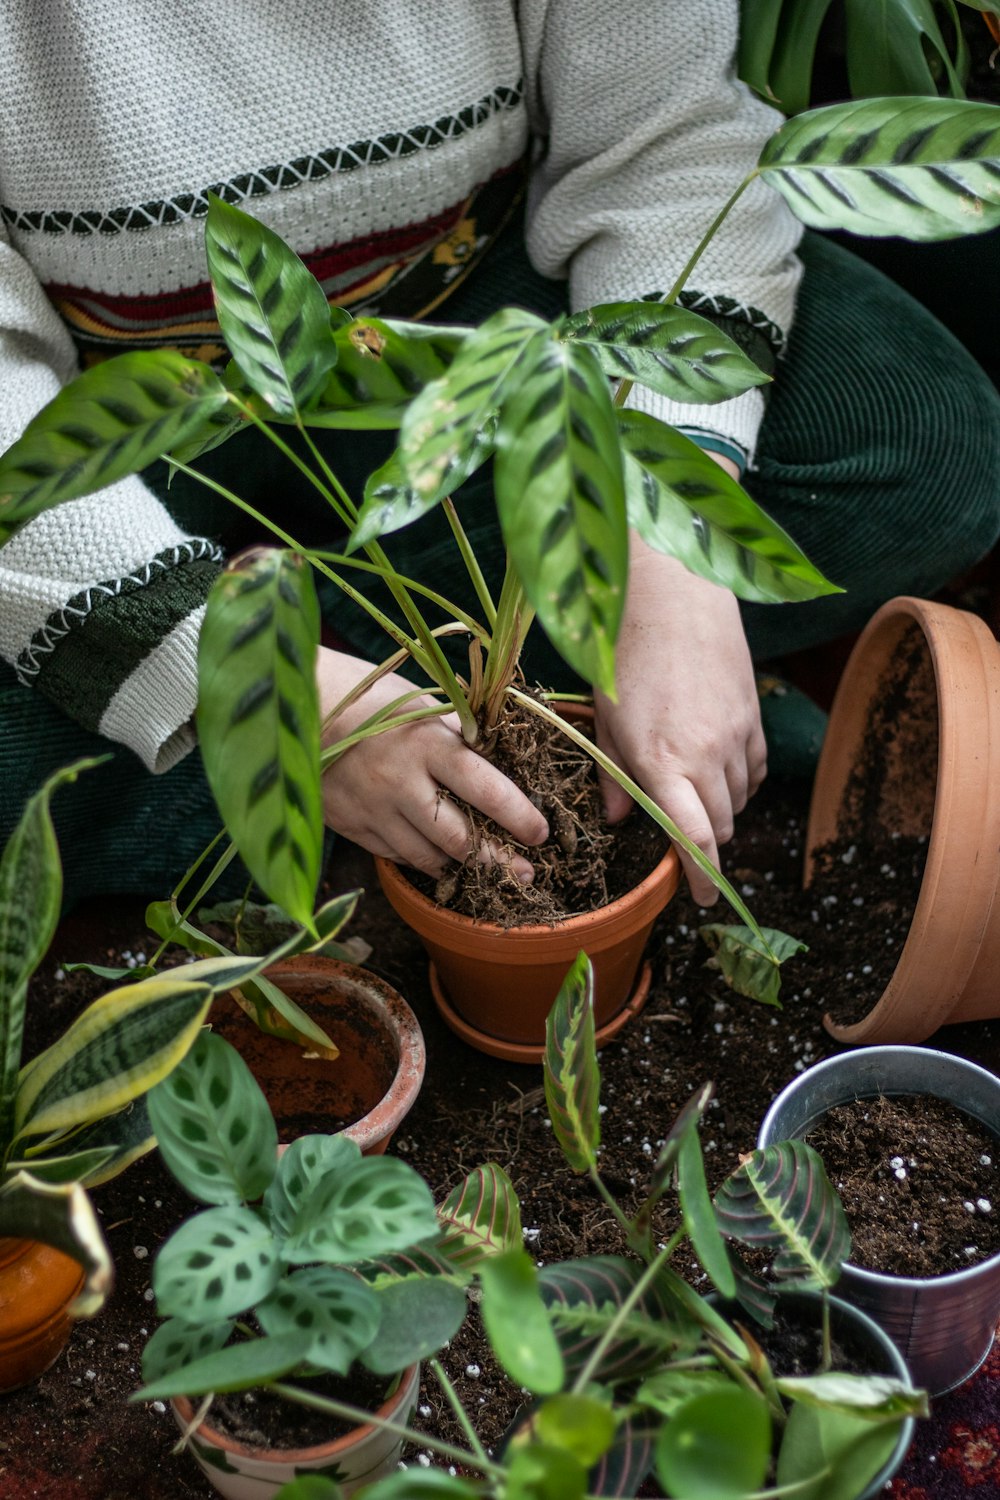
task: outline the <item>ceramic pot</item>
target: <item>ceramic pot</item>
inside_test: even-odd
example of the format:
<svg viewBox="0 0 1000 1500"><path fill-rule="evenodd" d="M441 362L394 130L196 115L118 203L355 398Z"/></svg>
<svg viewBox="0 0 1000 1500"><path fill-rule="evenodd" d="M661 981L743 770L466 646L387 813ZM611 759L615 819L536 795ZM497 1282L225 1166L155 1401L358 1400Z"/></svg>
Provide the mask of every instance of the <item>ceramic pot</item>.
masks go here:
<svg viewBox="0 0 1000 1500"><path fill-rule="evenodd" d="M63 1350L71 1330L70 1306L82 1288L85 1273L79 1263L54 1248L31 1240L2 1238L0 1242L0 1393L14 1390L33 1381L51 1365Z"/></svg>
<svg viewBox="0 0 1000 1500"><path fill-rule="evenodd" d="M338 1482L345 1497L354 1493L358 1488L394 1471L404 1442L399 1436L373 1425L357 1428L329 1442L303 1449L262 1449L239 1444L211 1426L210 1415L191 1435L190 1448L209 1482L225 1500L270 1500L283 1485L304 1474L322 1474ZM397 1389L378 1410L377 1416L410 1425L419 1393L420 1368L416 1363L402 1372ZM189 1399L179 1397L170 1403L180 1429L187 1430L194 1417L194 1407Z"/></svg>
<svg viewBox="0 0 1000 1500"><path fill-rule="evenodd" d="M286 1145L301 1134L343 1129L368 1154L383 1154L396 1128L415 1102L424 1076L426 1048L418 1021L406 1001L384 980L363 968L317 955L303 955L270 968L267 975L325 1029L341 1052L335 1061L304 1055L300 1047L260 1032L231 996L221 996L212 1007L211 1025L240 1052L264 1092L278 1126L280 1142Z"/></svg>
<svg viewBox="0 0 1000 1500"><path fill-rule="evenodd" d="M680 862L671 847L648 877L621 898L596 911L581 914L554 925L532 925L507 928L458 914L424 896L394 861L378 858L375 863L382 890L395 910L419 936L430 959L430 983L435 1002L446 1023L465 1040L482 1051L514 1062L537 1063L544 1052L545 1020L566 973L582 949L591 957L595 976L595 1021L599 1047L617 1033L643 1006L651 976L641 957L655 918L673 896L680 878ZM593 710L572 704L571 717L592 721Z"/></svg>
<svg viewBox="0 0 1000 1500"><path fill-rule="evenodd" d="M1000 1311L1000 1253L966 1269L930 1278L893 1277L846 1262L836 1289L840 1296L871 1315L892 1338L905 1359L916 1383L938 1396L971 1376L990 1352ZM764 1119L757 1141L760 1147L805 1135L830 1107L880 1095L929 1094L948 1102L1000 1136L1000 1077L960 1057L921 1047L885 1046L855 1050L831 1057L798 1075L776 1098Z"/></svg>
<svg viewBox="0 0 1000 1500"><path fill-rule="evenodd" d="M997 899L1000 839L1000 647L985 623L968 612L903 596L888 602L874 615L855 646L838 687L815 781L807 832L805 885L813 880L816 850L835 840L873 843L893 833L928 836L926 865L909 933L890 982L870 1012L853 1024L824 1023L836 1039L852 1044L922 1041L943 1024L1000 1016L1000 903Z"/></svg>
<svg viewBox="0 0 1000 1500"><path fill-rule="evenodd" d="M872 1317L842 1297L829 1295L831 1333L834 1339L846 1344L864 1367L865 1374L890 1376L912 1390L916 1382L893 1341ZM913 1439L916 1419L908 1416L901 1425L893 1450L883 1465L854 1500L873 1500L902 1465ZM777 1306L794 1317L801 1325L819 1330L822 1325L822 1295L808 1291L785 1291L780 1293ZM713 1292L706 1299L731 1320L747 1320L737 1304L728 1304ZM767 1333L750 1323L749 1327L768 1355ZM778 1376L789 1372L776 1370Z"/></svg>

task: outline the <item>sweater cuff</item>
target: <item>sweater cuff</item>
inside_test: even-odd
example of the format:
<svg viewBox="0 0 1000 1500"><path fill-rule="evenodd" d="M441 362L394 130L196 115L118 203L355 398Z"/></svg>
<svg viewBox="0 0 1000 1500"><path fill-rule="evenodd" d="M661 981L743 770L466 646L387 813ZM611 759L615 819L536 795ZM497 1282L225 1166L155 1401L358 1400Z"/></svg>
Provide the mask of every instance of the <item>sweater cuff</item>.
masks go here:
<svg viewBox="0 0 1000 1500"><path fill-rule="evenodd" d="M737 460L743 470L753 465L757 439L764 412L764 398L760 389L756 387L724 402L702 405L676 402L636 383L630 392L627 404L630 408L642 411L675 427L703 447L723 452Z"/></svg>
<svg viewBox="0 0 1000 1500"><path fill-rule="evenodd" d="M185 619L135 668L111 699L97 727L103 737L129 746L152 773L160 774L174 767L197 744L193 721L197 698L197 661L198 639L206 608L201 606Z"/></svg>

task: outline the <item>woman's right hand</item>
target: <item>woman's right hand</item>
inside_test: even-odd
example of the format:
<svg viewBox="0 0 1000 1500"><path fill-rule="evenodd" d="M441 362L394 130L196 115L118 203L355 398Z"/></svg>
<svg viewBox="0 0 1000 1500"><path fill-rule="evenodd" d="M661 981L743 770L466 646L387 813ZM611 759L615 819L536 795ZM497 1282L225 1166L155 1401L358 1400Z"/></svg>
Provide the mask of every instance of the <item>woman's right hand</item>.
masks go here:
<svg viewBox="0 0 1000 1500"><path fill-rule="evenodd" d="M430 718L379 733L352 746L327 769L323 778L324 817L328 826L374 854L407 864L437 879L453 860L463 862L474 849L469 824L461 808L441 790L448 791L506 829L518 843L540 845L549 834L545 818L512 782L463 741L455 714ZM382 707L414 689L414 684L395 673L380 679L332 721L324 724L323 743L326 747L349 734ZM321 646L317 670L321 711L324 717L372 670L370 663ZM511 872L525 884L533 879L533 866L522 855L509 858ZM477 852L484 861L507 859L499 849L488 845ZM436 701L427 696L409 700L399 711L404 713Z"/></svg>

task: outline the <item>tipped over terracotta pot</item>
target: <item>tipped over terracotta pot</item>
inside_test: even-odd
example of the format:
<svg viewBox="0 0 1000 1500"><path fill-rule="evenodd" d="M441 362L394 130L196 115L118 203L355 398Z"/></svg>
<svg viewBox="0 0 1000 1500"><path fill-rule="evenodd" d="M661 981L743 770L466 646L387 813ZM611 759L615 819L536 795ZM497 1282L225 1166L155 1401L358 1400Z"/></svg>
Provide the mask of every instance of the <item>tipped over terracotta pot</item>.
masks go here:
<svg viewBox="0 0 1000 1500"><path fill-rule="evenodd" d="M898 597L878 610L857 642L839 683L817 772L809 816L804 881L808 887L816 872L818 851L832 843L875 844L894 834L927 838L926 862L909 932L891 979L868 1013L846 1025L825 1017L826 1028L840 1041L856 1044L921 1042L944 1024L1000 1016L1000 901L996 900L1000 865L1000 647L986 623L969 612L911 597Z"/></svg>

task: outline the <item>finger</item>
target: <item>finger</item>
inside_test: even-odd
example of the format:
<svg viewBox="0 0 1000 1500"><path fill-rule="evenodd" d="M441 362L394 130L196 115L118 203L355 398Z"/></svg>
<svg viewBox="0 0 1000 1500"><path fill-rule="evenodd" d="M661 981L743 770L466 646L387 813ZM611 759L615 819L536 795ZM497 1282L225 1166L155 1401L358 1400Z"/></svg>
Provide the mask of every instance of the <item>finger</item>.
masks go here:
<svg viewBox="0 0 1000 1500"><path fill-rule="evenodd" d="M746 757L738 755L725 769L725 778L731 812L734 817L744 810L750 794L750 771ZM726 842L721 837L719 843Z"/></svg>
<svg viewBox="0 0 1000 1500"><path fill-rule="evenodd" d="M762 730L758 727L756 731L752 734L748 743L747 755L748 777L748 797L753 796L765 779L767 774L767 746Z"/></svg>
<svg viewBox="0 0 1000 1500"><path fill-rule="evenodd" d="M451 799L436 792L432 813L426 819L410 814L406 816L406 823L421 840L435 849L441 858L440 868L428 873L438 874L452 862L464 863L474 851L474 835L468 817ZM477 861L484 866L504 866L522 884L529 884L534 878L534 866L513 849L494 840L482 839L475 850Z"/></svg>
<svg viewBox="0 0 1000 1500"><path fill-rule="evenodd" d="M633 808L633 799L607 771L598 767L598 779L606 818L609 824L614 824L623 820ZM604 727L599 714L596 721L596 740L598 747L618 765L622 765L623 759L612 735Z"/></svg>
<svg viewBox="0 0 1000 1500"><path fill-rule="evenodd" d="M671 782L660 802L680 829L718 870L719 865L718 852L712 821L697 790L690 781ZM718 894L716 886L687 852L678 845L678 851L693 899L700 905L708 906L714 903Z"/></svg>
<svg viewBox="0 0 1000 1500"><path fill-rule="evenodd" d="M467 802L508 832L517 841L529 846L542 844L550 833L545 817L512 781L482 757L464 746L458 746L459 753L450 755L434 769L439 781L460 799Z"/></svg>

